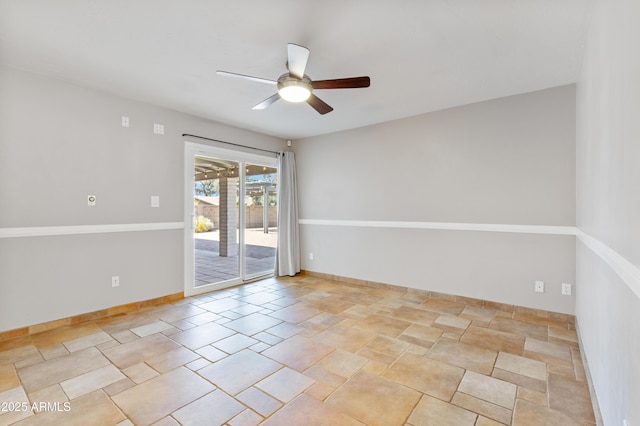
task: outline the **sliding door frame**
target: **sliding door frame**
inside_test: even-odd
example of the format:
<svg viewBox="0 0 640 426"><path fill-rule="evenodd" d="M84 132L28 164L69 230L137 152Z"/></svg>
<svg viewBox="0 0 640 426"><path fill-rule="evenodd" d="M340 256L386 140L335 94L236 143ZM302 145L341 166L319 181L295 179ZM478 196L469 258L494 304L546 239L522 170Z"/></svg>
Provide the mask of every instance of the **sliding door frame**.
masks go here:
<svg viewBox="0 0 640 426"><path fill-rule="evenodd" d="M275 155L249 153L245 151L215 147L209 145L185 142L184 161L184 288L185 297L213 291L242 284L255 277L248 277L245 281L245 249L244 238L245 210L244 205L245 179L245 167L246 163L258 164L278 168L278 162ZM194 178L195 156L209 157L239 162L240 201L239 215L240 219L239 234L239 279L209 284L195 287L195 252L194 248L195 242L194 238L195 218L193 204L195 180Z"/></svg>

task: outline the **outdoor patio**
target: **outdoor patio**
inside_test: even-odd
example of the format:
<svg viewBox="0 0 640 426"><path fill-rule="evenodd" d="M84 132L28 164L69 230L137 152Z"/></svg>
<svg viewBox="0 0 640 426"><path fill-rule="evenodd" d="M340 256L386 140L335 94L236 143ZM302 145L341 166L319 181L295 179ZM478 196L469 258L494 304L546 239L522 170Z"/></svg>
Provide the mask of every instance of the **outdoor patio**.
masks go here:
<svg viewBox="0 0 640 426"><path fill-rule="evenodd" d="M195 287L228 280L240 277L238 256L220 257L219 252L219 230L195 234ZM270 272L274 269L277 238L277 228L270 228L269 233L265 234L262 228L245 229L245 243L246 275L250 276L262 272Z"/></svg>

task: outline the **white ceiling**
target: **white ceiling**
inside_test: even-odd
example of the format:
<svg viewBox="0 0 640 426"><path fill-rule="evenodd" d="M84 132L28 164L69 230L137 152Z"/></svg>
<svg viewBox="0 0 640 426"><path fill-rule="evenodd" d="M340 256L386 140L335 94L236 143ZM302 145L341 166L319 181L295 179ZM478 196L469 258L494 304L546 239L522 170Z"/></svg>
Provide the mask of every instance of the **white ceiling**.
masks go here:
<svg viewBox="0 0 640 426"><path fill-rule="evenodd" d="M251 0L0 0L0 62L11 66L286 139L294 139L348 129L470 103L572 83L577 79L590 0ZM307 104L290 104L280 100L264 111L250 108L274 93L274 86L215 75L217 69L273 79L285 72L286 45L290 42L307 46L311 52L306 72L314 80L370 75L371 88L316 91L317 95L335 109L322 117Z"/></svg>

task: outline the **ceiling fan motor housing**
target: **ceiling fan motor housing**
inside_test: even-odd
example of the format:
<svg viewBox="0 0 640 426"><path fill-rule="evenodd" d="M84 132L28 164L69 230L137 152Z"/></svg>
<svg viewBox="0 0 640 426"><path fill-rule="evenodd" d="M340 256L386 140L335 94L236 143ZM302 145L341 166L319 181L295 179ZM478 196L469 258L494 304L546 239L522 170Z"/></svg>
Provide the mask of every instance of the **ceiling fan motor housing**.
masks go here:
<svg viewBox="0 0 640 426"><path fill-rule="evenodd" d="M278 91L281 97L290 102L302 102L308 99L313 89L312 90L311 80L305 75L301 78L293 76L288 73L285 73L278 78L277 83Z"/></svg>

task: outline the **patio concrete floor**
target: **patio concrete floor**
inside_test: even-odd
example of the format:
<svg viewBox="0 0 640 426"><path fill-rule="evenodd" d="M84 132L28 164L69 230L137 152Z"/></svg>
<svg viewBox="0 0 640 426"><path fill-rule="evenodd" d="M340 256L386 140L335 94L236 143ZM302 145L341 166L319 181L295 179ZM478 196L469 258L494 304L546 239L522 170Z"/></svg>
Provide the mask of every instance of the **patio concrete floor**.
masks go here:
<svg viewBox="0 0 640 426"><path fill-rule="evenodd" d="M218 231L195 234L195 273L194 278L196 287L228 280L239 277L239 260L237 256L220 257L219 252L219 235ZM277 239L277 228L270 228L267 235L261 229L245 229L245 243L246 275L248 276L262 272L272 272L275 264L275 258Z"/></svg>

